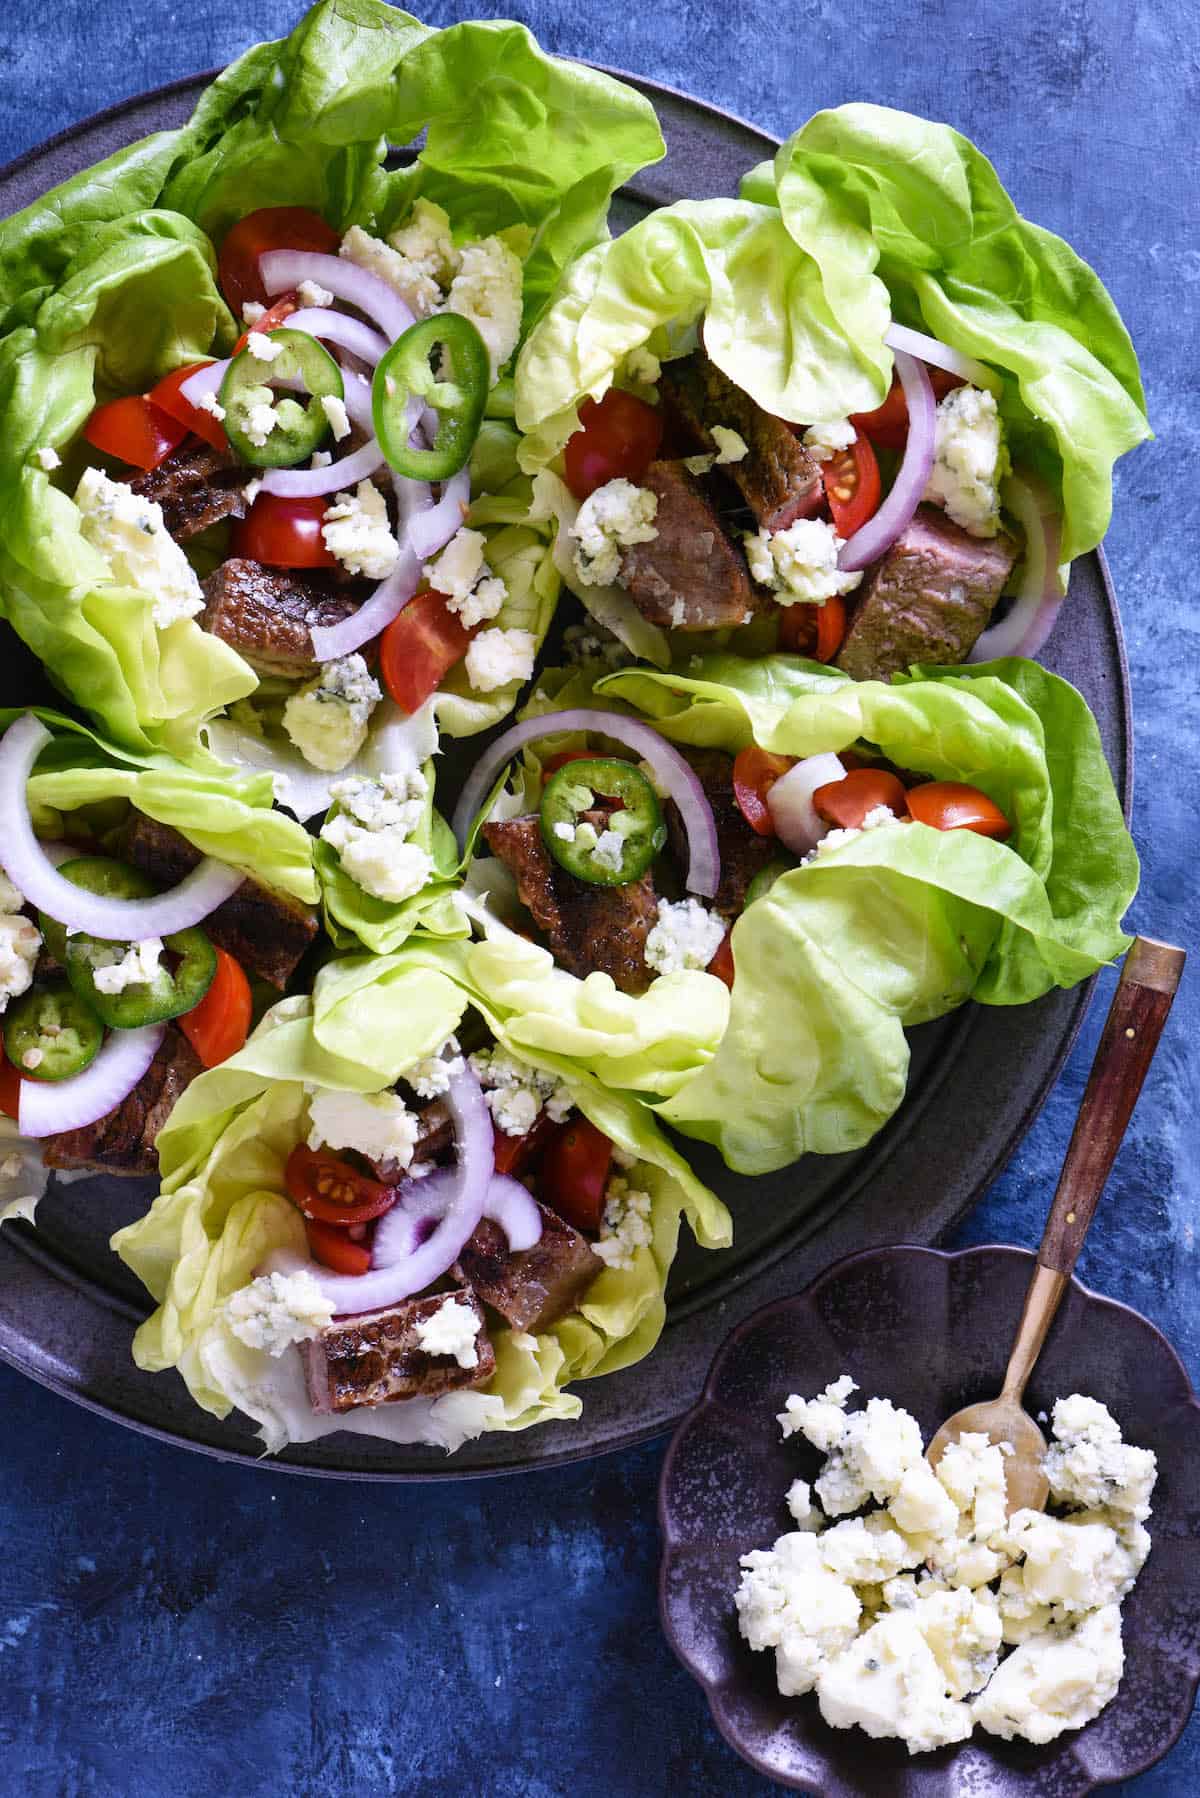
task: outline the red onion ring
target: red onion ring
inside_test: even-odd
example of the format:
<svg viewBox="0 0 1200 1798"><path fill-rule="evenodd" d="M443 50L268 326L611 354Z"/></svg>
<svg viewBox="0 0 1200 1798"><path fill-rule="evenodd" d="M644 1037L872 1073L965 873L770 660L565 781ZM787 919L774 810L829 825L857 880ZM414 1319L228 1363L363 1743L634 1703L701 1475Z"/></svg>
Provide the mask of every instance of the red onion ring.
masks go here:
<svg viewBox="0 0 1200 1798"><path fill-rule="evenodd" d="M838 556L838 568L844 572L857 572L878 560L889 549L911 521L927 486L934 459L936 436L936 404L930 380L923 363L897 349L894 362L907 400L909 425L904 456L892 488L877 512L844 544Z"/></svg>
<svg viewBox="0 0 1200 1798"><path fill-rule="evenodd" d="M972 664L1010 656L1036 657L1051 633L1063 600L1058 573L1061 539L1061 518L1047 489L1034 476L1012 475L1005 487L1004 504L1024 525L1026 541L1025 566L1016 598L1007 616L982 634L966 659Z"/></svg>
<svg viewBox="0 0 1200 1798"><path fill-rule="evenodd" d="M998 396L1002 389L1002 378L986 365L972 357L930 336L893 322L884 335L884 342L895 352L903 352L925 363L939 368L972 385L983 388Z"/></svg>
<svg viewBox="0 0 1200 1798"><path fill-rule="evenodd" d="M830 826L817 815L811 797L819 787L844 778L846 770L837 756L829 752L822 752L800 760L768 789L766 796L767 804L777 836L793 854L802 855L809 853L828 832Z"/></svg>
<svg viewBox="0 0 1200 1798"><path fill-rule="evenodd" d="M405 1181L395 1206L379 1220L372 1246L371 1270L393 1266L412 1255L427 1237L430 1230L443 1217L450 1202L456 1178L456 1169L440 1168L422 1178ZM504 1232L510 1254L529 1249L541 1239L542 1227L538 1206L527 1189L512 1176L493 1174L483 1206L482 1216L496 1223Z"/></svg>
<svg viewBox="0 0 1200 1798"><path fill-rule="evenodd" d="M406 541L401 538L399 559L394 569L355 613L331 627L313 626L310 633L316 658L321 662L338 660L358 650L363 644L379 635L395 618L416 592L421 580L421 561Z"/></svg>
<svg viewBox="0 0 1200 1798"><path fill-rule="evenodd" d="M339 1316L389 1307L419 1292L449 1271L481 1218L494 1169L494 1139L491 1117L477 1077L464 1057L459 1069L451 1075L445 1099L455 1127L457 1162L448 1172L454 1185L433 1231L414 1251L388 1267L374 1267L365 1275L337 1275L313 1262L308 1269Z"/></svg>
<svg viewBox="0 0 1200 1798"><path fill-rule="evenodd" d="M148 899L126 900L89 893L60 874L33 831L25 790L39 753L52 739L49 731L31 710L7 729L0 744L0 864L27 901L70 929L112 941L139 941L152 936L166 936L198 924L242 885L245 875L212 857L206 857L181 883L164 893Z"/></svg>
<svg viewBox="0 0 1200 1798"><path fill-rule="evenodd" d="M180 394L189 404L203 409L202 403L205 399L218 393L228 369L231 357L207 363L196 370L180 387Z"/></svg>
<svg viewBox="0 0 1200 1798"><path fill-rule="evenodd" d="M326 342L331 342L349 351L373 368L389 346L383 337L361 321L349 315L326 308L301 308L285 320L286 328L300 331Z"/></svg>
<svg viewBox="0 0 1200 1798"><path fill-rule="evenodd" d="M152 1063L165 1034L165 1025L159 1024L131 1030L113 1030L91 1065L79 1074L57 1082L21 1080L17 1125L22 1137L39 1138L84 1127L110 1114L134 1089Z"/></svg>
<svg viewBox="0 0 1200 1798"><path fill-rule="evenodd" d="M261 487L264 492L288 498L313 498L352 488L361 480L370 478L385 461L384 453L376 440L372 440L344 458L316 468L273 469L262 476Z"/></svg>
<svg viewBox="0 0 1200 1798"><path fill-rule="evenodd" d="M465 784L453 815L452 826L461 850L465 848L471 825L502 768L525 745L542 737L570 732L596 732L629 748L649 762L681 813L689 848L688 890L704 897L714 897L720 882L720 854L712 807L695 772L681 754L646 722L592 708L572 708L519 722L501 735L479 758Z"/></svg>
<svg viewBox="0 0 1200 1798"><path fill-rule="evenodd" d="M334 297L359 309L381 328L390 344L415 323L415 315L403 300L384 280L344 258L322 253L280 249L264 252L259 259L259 270L269 296L296 289L304 281L310 281L332 293Z"/></svg>
<svg viewBox="0 0 1200 1798"><path fill-rule="evenodd" d="M466 466L445 483L439 500L410 520L408 536L415 553L424 561L438 553L453 537L464 522L465 511L470 502L470 472Z"/></svg>

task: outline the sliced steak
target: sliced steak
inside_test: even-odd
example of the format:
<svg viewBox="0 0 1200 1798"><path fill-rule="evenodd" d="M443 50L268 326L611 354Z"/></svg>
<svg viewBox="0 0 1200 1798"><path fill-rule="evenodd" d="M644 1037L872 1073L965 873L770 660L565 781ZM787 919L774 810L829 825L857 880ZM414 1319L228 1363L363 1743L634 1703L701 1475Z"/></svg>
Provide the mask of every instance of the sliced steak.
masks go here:
<svg viewBox="0 0 1200 1798"><path fill-rule="evenodd" d="M734 797L732 778L733 758L718 749L692 749L684 752L699 777L715 819L722 876L713 904L716 911L731 921L745 909L747 890L757 874L774 858L775 839L758 835L746 821ZM681 873L686 872L688 861L687 841L681 817L673 801L666 808L670 847Z"/></svg>
<svg viewBox="0 0 1200 1798"><path fill-rule="evenodd" d="M234 956L246 970L282 990L319 930L315 911L286 894L247 878L234 894L206 918L203 927L213 941ZM203 859L200 851L178 832L136 811L122 835L119 853L165 888L177 884Z"/></svg>
<svg viewBox="0 0 1200 1798"><path fill-rule="evenodd" d="M550 1209L538 1204L543 1229L541 1239L530 1249L510 1254L502 1228L490 1220L482 1220L461 1253L453 1275L465 1282L515 1329L539 1332L576 1307L586 1289L605 1266L584 1237Z"/></svg>
<svg viewBox="0 0 1200 1798"><path fill-rule="evenodd" d="M246 506L243 490L251 475L229 452L223 452L196 438L191 438L153 469L131 482L133 491L161 505L166 529L180 543L226 518L245 516Z"/></svg>
<svg viewBox="0 0 1200 1798"><path fill-rule="evenodd" d="M607 972L622 991L638 995L648 987L653 976L644 959L645 942L657 918L657 898L651 876L618 886L603 886L582 881L567 872L549 854L542 840L539 817L530 816L484 824L483 832L491 849L515 874L520 898L548 939L554 958L568 971L581 977L595 971Z"/></svg>
<svg viewBox="0 0 1200 1798"><path fill-rule="evenodd" d="M746 622L765 605L765 595L752 583L742 551L726 534L700 482L688 472L681 461L652 462L641 485L657 494L656 537L625 550L619 578L644 617L661 627L691 632L727 628Z"/></svg>
<svg viewBox="0 0 1200 1798"><path fill-rule="evenodd" d="M722 465L720 472L733 480L761 528L776 532L819 510L823 497L820 465L784 421L765 411L710 360L702 349L686 358L666 364L662 372L660 392L674 438L705 454L717 449L710 430L716 424L735 430L747 444L747 454L739 461Z"/></svg>
<svg viewBox="0 0 1200 1798"><path fill-rule="evenodd" d="M971 536L932 505L921 505L906 530L865 578L845 640L835 662L857 679L888 679L917 661L944 666L964 661L987 624L1019 551L1015 540L1004 531L992 539Z"/></svg>
<svg viewBox="0 0 1200 1798"><path fill-rule="evenodd" d="M314 1339L300 1343L309 1398L315 1412L326 1414L420 1397L433 1398L450 1391L485 1385L495 1370L495 1355L481 1306L471 1290L460 1290L405 1301L381 1311L334 1320ZM417 1326L436 1314L444 1304L455 1302L469 1307L475 1316L477 1364L464 1369L453 1356L430 1354L421 1344Z"/></svg>
<svg viewBox="0 0 1200 1798"><path fill-rule="evenodd" d="M113 1112L94 1124L46 1138L43 1152L47 1167L58 1169L89 1169L123 1175L152 1175L159 1171L155 1140L178 1098L203 1068L199 1059L182 1032L169 1027L156 1056L139 1083Z"/></svg>
<svg viewBox="0 0 1200 1798"><path fill-rule="evenodd" d="M230 558L202 582L207 606L199 621L205 629L228 644L260 673L305 677L314 674L320 665L310 636L313 626L334 627L358 609L359 600L350 593L326 584L319 575L270 569L248 558Z"/></svg>

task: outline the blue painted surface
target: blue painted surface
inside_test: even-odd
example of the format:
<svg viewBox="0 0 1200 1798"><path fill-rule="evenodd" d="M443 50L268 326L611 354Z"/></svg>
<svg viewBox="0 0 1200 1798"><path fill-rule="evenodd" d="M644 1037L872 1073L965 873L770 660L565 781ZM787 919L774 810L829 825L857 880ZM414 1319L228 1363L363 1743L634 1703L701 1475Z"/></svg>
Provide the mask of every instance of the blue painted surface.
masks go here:
<svg viewBox="0 0 1200 1798"><path fill-rule="evenodd" d="M433 1490L335 1488L222 1466L144 1441L0 1369L0 1792L13 1798L121 1798L487 1794L489 1798L611 1798L665 1792L737 1797L770 1789L723 1748L696 1689L671 1658L656 1624L653 1500L662 1444L559 1473ZM891 0L887 6L665 0L643 8L551 1L512 8L550 48L626 67L695 93L783 134L820 105L866 97L949 119L986 147L1023 211L1066 237L1105 274L1143 358L1157 440L1122 466L1108 553L1124 606L1138 722L1137 836L1146 874L1133 919L1147 933L1195 941L1198 633L1196 597L1199 228L1193 168L1200 44L1190 0L1048 0L1034 9L1008 0L968 8L942 0ZM278 0L179 7L166 0L9 2L1 46L0 159L128 94L233 57L252 35L284 32L299 10ZM1194 1236L1200 1198L1195 1122L1200 970L1192 970L1082 1264L1083 1279L1149 1314L1200 1375ZM1099 1031L1107 985L1059 1087L1017 1156L958 1239L1035 1241ZM1200 1789L1200 1727L1196 1723L1167 1763L1121 1789L1137 1798L1181 1798ZM443 24L472 10L436 4L425 15Z"/></svg>

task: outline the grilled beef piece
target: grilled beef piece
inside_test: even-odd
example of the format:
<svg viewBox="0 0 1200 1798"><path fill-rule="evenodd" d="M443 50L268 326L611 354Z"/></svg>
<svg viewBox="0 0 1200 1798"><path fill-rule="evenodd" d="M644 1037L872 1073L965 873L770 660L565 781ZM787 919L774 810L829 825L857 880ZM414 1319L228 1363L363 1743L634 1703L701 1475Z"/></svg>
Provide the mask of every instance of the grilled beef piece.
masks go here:
<svg viewBox="0 0 1200 1798"><path fill-rule="evenodd" d="M908 527L865 578L845 640L836 659L837 666L859 679L887 679L917 662L945 665L963 662L985 628L1018 553L1017 543L1006 532L989 539L970 536L936 507L921 504Z"/></svg>
<svg viewBox="0 0 1200 1798"><path fill-rule="evenodd" d="M154 1143L173 1106L189 1084L203 1069L198 1057L180 1030L170 1027L152 1063L135 1088L110 1115L93 1124L47 1138L43 1149L46 1166L57 1169L89 1169L123 1175L154 1175L159 1169Z"/></svg>
<svg viewBox="0 0 1200 1798"><path fill-rule="evenodd" d="M318 931L317 913L290 896L247 878L234 894L205 919L203 928L213 941L234 956L244 968L282 991ZM119 854L164 887L176 885L203 859L199 850L177 831L135 811L122 836Z"/></svg>
<svg viewBox="0 0 1200 1798"><path fill-rule="evenodd" d="M246 510L243 488L250 476L229 452L223 452L196 438L189 439L156 467L131 482L133 491L161 505L166 529L180 543L228 517L244 517Z"/></svg>
<svg viewBox="0 0 1200 1798"><path fill-rule="evenodd" d="M248 558L233 558L224 562L202 582L207 605L199 621L205 629L231 646L260 673L304 677L315 674L320 665L312 644L312 627L333 627L358 610L359 600L346 591L329 586L320 575L270 569Z"/></svg>
<svg viewBox="0 0 1200 1798"><path fill-rule="evenodd" d="M702 349L687 358L668 363L662 372L660 392L672 436L692 452L712 453L716 448L710 428L717 424L737 431L749 448L742 460L721 466L721 473L733 480L760 527L776 532L819 510L823 497L820 465L785 422L768 413L719 370Z"/></svg>
<svg viewBox="0 0 1200 1798"><path fill-rule="evenodd" d="M540 1240L531 1249L509 1254L503 1230L489 1219L482 1220L461 1253L452 1276L464 1282L514 1328L538 1333L576 1307L584 1292L605 1265L583 1236L547 1207L538 1204L543 1230Z"/></svg>
<svg viewBox="0 0 1200 1798"><path fill-rule="evenodd" d="M636 881L616 886L602 886L579 880L562 868L549 854L543 842L537 815L484 824L483 832L491 849L515 874L520 898L546 936L555 959L568 971L582 977L596 970L609 973L620 990L637 995L649 986L652 974L643 957L646 939L657 918L657 896L649 873Z"/></svg>
<svg viewBox="0 0 1200 1798"><path fill-rule="evenodd" d="M733 759L722 751L711 749L692 749L684 752L700 779L715 819L721 866L721 880L713 905L716 911L732 922L745 908L747 890L755 877L772 859L775 847L773 838L758 835L746 821L734 797L732 779ZM686 872L688 861L687 840L681 817L673 802L667 802L666 811L670 848L681 873Z"/></svg>
<svg viewBox="0 0 1200 1798"><path fill-rule="evenodd" d="M751 580L743 553L727 536L699 481L679 461L653 461L641 485L657 494L656 538L625 549L619 578L642 614L655 625L691 632L733 627L747 621L765 604L765 597Z"/></svg>
<svg viewBox="0 0 1200 1798"><path fill-rule="evenodd" d="M470 1289L404 1301L384 1310L333 1320L316 1338L300 1343L309 1399L315 1412L327 1414L418 1397L433 1398L453 1390L485 1385L495 1370L495 1356L481 1307ZM452 1355L431 1355L421 1344L416 1327L452 1300L470 1307L477 1320L476 1339L477 1365L463 1369Z"/></svg>

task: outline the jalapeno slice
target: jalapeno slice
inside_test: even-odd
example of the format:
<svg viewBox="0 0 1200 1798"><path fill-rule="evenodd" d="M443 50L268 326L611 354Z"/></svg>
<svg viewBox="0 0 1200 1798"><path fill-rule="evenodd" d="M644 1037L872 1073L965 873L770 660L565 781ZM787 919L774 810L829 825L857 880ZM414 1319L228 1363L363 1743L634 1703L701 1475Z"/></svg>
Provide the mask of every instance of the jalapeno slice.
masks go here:
<svg viewBox="0 0 1200 1798"><path fill-rule="evenodd" d="M567 761L550 776L543 791L540 815L543 840L553 857L566 871L581 880L598 885L621 885L638 879L665 844L666 832L657 793L636 764L616 758L593 757ZM619 809L609 811L601 801L619 801Z"/></svg>
<svg viewBox="0 0 1200 1798"><path fill-rule="evenodd" d="M480 426L488 396L490 365L488 353L476 325L457 313L441 313L418 322L403 333L380 360L372 383L372 408L376 436L390 466L404 478L444 482L466 465ZM437 413L438 427L432 447L421 448L410 445L409 402L417 398Z"/></svg>
<svg viewBox="0 0 1200 1798"><path fill-rule="evenodd" d="M6 1056L22 1077L48 1082L67 1079L83 1071L95 1059L103 1040L103 1027L98 1014L62 979L37 984L9 1005L4 1020L4 1047Z"/></svg>
<svg viewBox="0 0 1200 1798"><path fill-rule="evenodd" d="M72 987L110 1029L132 1029L178 1017L193 1009L205 995L215 976L217 963L216 953L207 935L196 926L163 938L163 955L151 981L132 983L111 994L97 986L97 974L122 960L131 945L99 939L84 934L74 935L67 940L66 973Z"/></svg>
<svg viewBox="0 0 1200 1798"><path fill-rule="evenodd" d="M117 860L98 856L81 856L62 863L58 871L75 885L93 894L131 900L152 896L156 890L152 883L140 872ZM64 925L40 911L38 921L46 951L58 964L65 964L67 957L67 937Z"/></svg>
<svg viewBox="0 0 1200 1798"><path fill-rule="evenodd" d="M280 327L266 335L277 352L269 362L256 355L249 345L232 358L219 392L226 434L234 450L250 465L269 468L293 466L313 454L327 435L331 424L321 403L324 398L344 399L344 381L338 365L318 341L304 333ZM277 395L273 386L302 385L311 397L308 406L290 395Z"/></svg>

